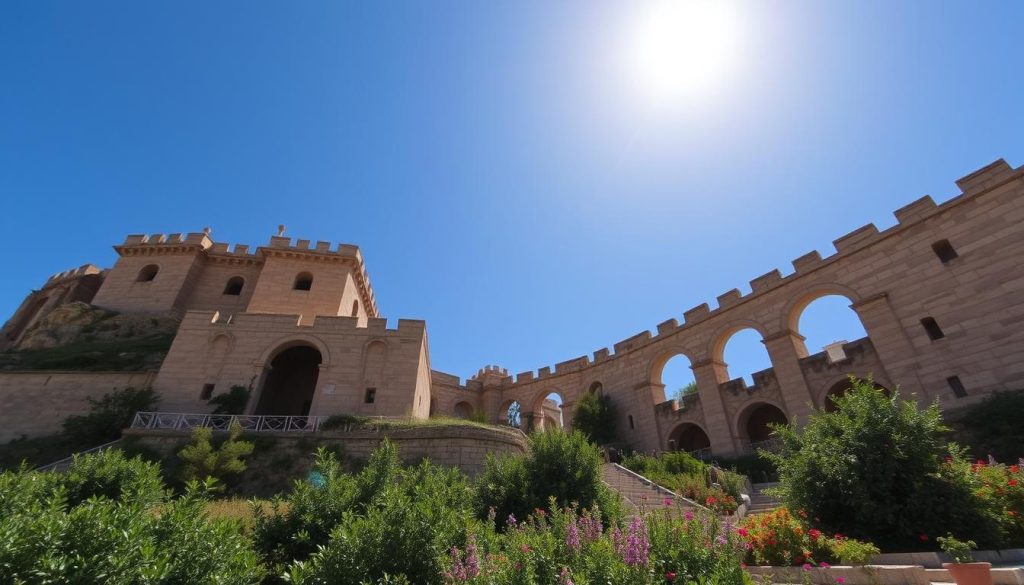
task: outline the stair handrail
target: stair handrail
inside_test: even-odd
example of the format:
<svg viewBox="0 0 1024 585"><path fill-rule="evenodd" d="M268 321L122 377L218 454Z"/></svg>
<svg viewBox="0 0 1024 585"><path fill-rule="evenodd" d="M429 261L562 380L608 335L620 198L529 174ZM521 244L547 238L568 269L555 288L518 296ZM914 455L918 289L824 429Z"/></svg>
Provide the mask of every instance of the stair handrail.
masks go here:
<svg viewBox="0 0 1024 585"><path fill-rule="evenodd" d="M74 453L57 461L37 467L34 471L43 472L53 471L62 465L73 462L75 457L107 450L122 440L119 438L114 440L86 450Z"/></svg>
<svg viewBox="0 0 1024 585"><path fill-rule="evenodd" d="M617 463L607 463L616 469L625 473L633 478L638 480L666 496L670 497L674 500L678 499L695 507L710 511L707 507L696 502L662 486L643 476Z"/></svg>

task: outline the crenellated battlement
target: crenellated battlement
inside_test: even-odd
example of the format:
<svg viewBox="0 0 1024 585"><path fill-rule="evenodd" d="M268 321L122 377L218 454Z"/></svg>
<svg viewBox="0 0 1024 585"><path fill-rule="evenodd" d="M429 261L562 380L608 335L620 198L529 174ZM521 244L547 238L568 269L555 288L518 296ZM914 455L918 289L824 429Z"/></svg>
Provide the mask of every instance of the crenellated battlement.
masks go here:
<svg viewBox="0 0 1024 585"><path fill-rule="evenodd" d="M188 311L183 318L181 327L186 328L216 326L228 329L252 329L256 330L277 329L293 330L297 332L322 333L326 334L363 333L373 336L388 336L411 337L422 336L426 329L425 320L399 319L396 328L388 328L386 318L370 318L364 326L359 326L359 319L354 317L338 316L316 316L310 324L301 323L301 315L291 314L236 313L231 315L223 315L217 311Z"/></svg>
<svg viewBox="0 0 1024 585"><path fill-rule="evenodd" d="M1002 158L956 181L961 193L938 205L931 197L926 195L892 212L897 221L893 226L881 231L871 222L833 240L835 253L824 257L816 249L792 260L793 272L785 275L777 268L749 281L750 292L745 294L736 287L716 297L717 305L713 310L706 302L684 311L682 325L674 317L656 325L656 335L647 329L614 344L612 353L606 348L594 352L592 357L582 356L550 366L520 373L507 381L510 386L528 383L581 370L607 360L613 359L674 335L823 268L850 256L922 222L933 216L949 210L1008 182L1024 178L1024 166L1013 168Z"/></svg>
<svg viewBox="0 0 1024 585"><path fill-rule="evenodd" d="M88 275L95 275L102 274L102 270L96 266L91 264L85 264L77 268L71 269L55 274L49 277L43 287L46 288L65 282Z"/></svg>

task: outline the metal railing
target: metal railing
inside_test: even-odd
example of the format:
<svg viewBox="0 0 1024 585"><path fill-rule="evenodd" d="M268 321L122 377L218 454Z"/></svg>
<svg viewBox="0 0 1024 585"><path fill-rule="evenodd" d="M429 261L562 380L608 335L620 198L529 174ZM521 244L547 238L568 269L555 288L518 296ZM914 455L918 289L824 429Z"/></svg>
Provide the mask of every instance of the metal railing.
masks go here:
<svg viewBox="0 0 1024 585"><path fill-rule="evenodd" d="M239 415L148 412L137 412L130 427L134 429L167 430L191 430L197 428L209 428L216 431L227 431L235 422L245 432L313 432L319 430L321 424L329 417L319 416Z"/></svg>
<svg viewBox="0 0 1024 585"><path fill-rule="evenodd" d="M45 472L62 472L68 469L76 456L100 452L113 447L120 442L120 438L115 440L89 449L83 451L77 452L67 457L51 463L36 468L36 471Z"/></svg>

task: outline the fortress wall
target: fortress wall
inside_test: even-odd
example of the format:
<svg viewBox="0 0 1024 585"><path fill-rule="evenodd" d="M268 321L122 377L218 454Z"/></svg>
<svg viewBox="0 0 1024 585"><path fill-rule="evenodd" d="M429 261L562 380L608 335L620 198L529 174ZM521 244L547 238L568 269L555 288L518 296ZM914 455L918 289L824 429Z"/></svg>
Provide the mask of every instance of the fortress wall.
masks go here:
<svg viewBox="0 0 1024 585"><path fill-rule="evenodd" d="M481 394L479 390L470 389L460 383L460 377L437 371L431 371L431 414L438 416L450 416L464 414L465 410L457 410L457 404L466 402L470 413L484 410Z"/></svg>
<svg viewBox="0 0 1024 585"><path fill-rule="evenodd" d="M190 284L196 279L201 248L197 246L176 248L155 246L151 248L133 249L131 255L122 255L107 275L92 303L99 307L122 312L164 312L181 309ZM146 266L153 264L160 268L153 281L138 282L139 272Z"/></svg>
<svg viewBox="0 0 1024 585"><path fill-rule="evenodd" d="M618 406L624 438L640 449L662 449L669 431L653 406L665 401L659 373L668 357L681 353L690 359L699 388L703 423L718 454L729 454L742 450L737 407L721 390L731 377L722 358L725 343L734 331L747 327L760 331L774 367L762 375L766 389L749 399L780 406L790 419L805 419L811 404L818 404L821 381L800 362L809 355L797 328L800 313L813 299L833 293L848 297L870 337L876 363L853 367L851 373L862 373L864 368L926 401L938 399L945 408L973 402L994 391L1020 388L1024 383L1024 289L1024 172L999 161L957 182L964 193L938 207L927 197L896 211L897 224L881 233L869 224L835 240L836 254L824 258L815 251L793 261L795 272L786 276L776 269L750 281L751 293L743 294L737 288L719 296L716 310L704 304L685 312L682 326L673 318L659 325L655 334L646 331L615 344L613 352L603 350L499 382L501 408L517 399L527 410L551 390L559 393L569 406L597 380ZM932 342L920 323L923 317L935 318L946 337ZM959 256L943 264L932 245L948 239ZM946 378L958 376L969 396L958 399ZM497 422L504 413L488 409L489 417ZM837 367L827 373L842 376L845 367ZM633 415L634 429L628 429L628 416Z"/></svg>
<svg viewBox="0 0 1024 585"><path fill-rule="evenodd" d="M350 271L345 277L345 284L343 285L341 299L339 305L339 315L359 318L359 326L365 326L369 317L366 310L365 302L360 299L360 295L355 281ZM353 306L356 309L353 315Z"/></svg>
<svg viewBox="0 0 1024 585"><path fill-rule="evenodd" d="M261 266L257 262L240 260L237 264L208 259L203 262L202 270L190 291L186 304L187 310L208 311L217 311L225 316L245 311L251 299L261 272ZM245 280L240 296L224 295L225 287L231 277L241 277Z"/></svg>
<svg viewBox="0 0 1024 585"><path fill-rule="evenodd" d="M317 317L311 325L299 325L299 315L266 315L247 313L235 314L228 323L212 312L189 312L184 319L154 386L165 397L161 410L181 412L207 412L211 409L200 397L204 384L215 384L215 395L226 391L233 385L251 386L254 391L249 407L251 412L259 403L259 392L273 358L284 349L300 345L314 347L321 353L322 361L310 413L327 415L345 413L373 416L405 416L413 414L418 384L422 384L421 365L424 351L425 325L422 321L400 320L396 329L387 329L385 319L370 319L366 327L357 327L357 319L349 317ZM372 405L364 402L367 387L376 388L376 400ZM429 407L428 393L420 389L423 414Z"/></svg>
<svg viewBox="0 0 1024 585"><path fill-rule="evenodd" d="M385 437L397 445L400 459L407 464L414 465L425 459L446 467L457 467L472 477L482 473L488 453L524 454L527 449L526 438L519 432L468 426L445 426L387 430L326 431L314 433L285 433L259 434L261 438L273 439L274 443L270 449L256 452L247 461L249 469L246 473L260 472L262 466L272 466L262 471L277 475L281 473L279 460L306 461L307 467L299 472L301 477L311 466L312 455L317 446L341 447L344 459L367 459ZM177 431L161 431L132 429L124 433L127 437L160 453L162 457L173 458L188 439L188 433Z"/></svg>
<svg viewBox="0 0 1024 585"><path fill-rule="evenodd" d="M14 347L22 340L25 333L40 320L44 318L54 309L64 304L78 301L87 303L91 302L103 282L103 275L97 267L88 264L53 276L45 283L42 289L33 291L25 298L20 306L0 330L0 352Z"/></svg>
<svg viewBox="0 0 1024 585"><path fill-rule="evenodd" d="M89 410L88 396L99 399L103 394L128 387L143 388L151 385L156 372L1 372L0 377L0 444L22 436L37 437L61 432L63 420L68 416L86 414Z"/></svg>
<svg viewBox="0 0 1024 585"><path fill-rule="evenodd" d="M346 285L351 283L351 266L336 262L328 262L311 258L271 256L266 259L252 295L247 311L253 313L302 314L303 323L310 323L316 315L350 315L351 305L342 305ZM313 276L312 288L308 291L294 290L295 278L302 272L310 272Z"/></svg>

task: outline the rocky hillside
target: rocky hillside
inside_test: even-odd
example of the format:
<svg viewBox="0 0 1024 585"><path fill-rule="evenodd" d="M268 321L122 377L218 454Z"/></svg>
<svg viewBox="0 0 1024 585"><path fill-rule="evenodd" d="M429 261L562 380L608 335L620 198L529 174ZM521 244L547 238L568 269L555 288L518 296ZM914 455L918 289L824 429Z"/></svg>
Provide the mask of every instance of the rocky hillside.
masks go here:
<svg viewBox="0 0 1024 585"><path fill-rule="evenodd" d="M125 314L108 311L75 301L58 308L31 327L15 350L0 353L0 369L6 370L123 371L157 369L165 356L180 322L179 318L172 314Z"/></svg>

